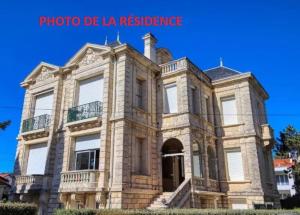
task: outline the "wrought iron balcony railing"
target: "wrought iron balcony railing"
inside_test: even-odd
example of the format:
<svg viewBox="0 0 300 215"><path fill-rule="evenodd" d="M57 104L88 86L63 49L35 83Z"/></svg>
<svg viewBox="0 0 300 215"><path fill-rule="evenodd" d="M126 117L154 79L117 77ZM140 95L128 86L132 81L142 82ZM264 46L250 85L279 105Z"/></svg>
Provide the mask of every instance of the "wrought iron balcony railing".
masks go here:
<svg viewBox="0 0 300 215"><path fill-rule="evenodd" d="M90 118L95 117L102 115L103 107L102 102L98 101L94 101L96 102L93 102L78 106L70 108L69 108L68 112L68 116L67 120L68 122L72 122L76 121Z"/></svg>
<svg viewBox="0 0 300 215"><path fill-rule="evenodd" d="M23 119L22 128L22 132L26 132L40 129L47 128L49 127L50 121L50 116L51 115L46 114L42 115L31 118L24 120Z"/></svg>

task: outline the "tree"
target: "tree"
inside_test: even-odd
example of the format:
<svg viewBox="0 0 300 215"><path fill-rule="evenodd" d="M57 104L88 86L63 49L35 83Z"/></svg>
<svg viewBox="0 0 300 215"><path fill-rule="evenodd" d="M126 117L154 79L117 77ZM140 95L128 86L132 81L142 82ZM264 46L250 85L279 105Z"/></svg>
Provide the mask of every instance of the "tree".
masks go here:
<svg viewBox="0 0 300 215"><path fill-rule="evenodd" d="M5 120L7 121L0 122L0 130L5 130L7 126L8 126L12 123L11 122L10 120Z"/></svg>
<svg viewBox="0 0 300 215"><path fill-rule="evenodd" d="M284 130L280 132L280 137L276 139L279 141L276 143L275 148L274 150L277 156L288 156L290 152L291 153L297 151L295 152L300 152L300 132L297 131L292 125L288 125Z"/></svg>
<svg viewBox="0 0 300 215"><path fill-rule="evenodd" d="M282 157L289 157L289 155L293 155L290 157L294 160L294 165L289 169L288 169L294 177L295 181L295 188L297 193L300 193L300 165L298 162L298 155L300 151L300 132L295 129L292 125L288 125L284 130L280 132L280 137L277 139L278 141L275 146L274 150L277 156Z"/></svg>

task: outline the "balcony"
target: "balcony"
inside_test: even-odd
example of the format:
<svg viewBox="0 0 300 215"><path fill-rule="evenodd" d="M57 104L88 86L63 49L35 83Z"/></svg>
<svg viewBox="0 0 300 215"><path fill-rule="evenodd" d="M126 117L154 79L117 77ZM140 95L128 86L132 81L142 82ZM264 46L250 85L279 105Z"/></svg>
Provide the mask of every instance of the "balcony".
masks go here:
<svg viewBox="0 0 300 215"><path fill-rule="evenodd" d="M77 121L81 120L90 119L88 118L98 117L102 115L103 110L103 106L102 102L98 101L97 101L74 107L70 108L69 107L67 121L68 123Z"/></svg>
<svg viewBox="0 0 300 215"><path fill-rule="evenodd" d="M97 187L100 172L96 170L81 170L77 171L73 171L63 172L61 174L61 179L59 191L62 192L85 192L94 191Z"/></svg>
<svg viewBox="0 0 300 215"><path fill-rule="evenodd" d="M26 193L34 191L38 192L39 191L42 189L48 189L48 185L50 181L49 178L49 177L42 175L31 175L29 176L16 176L16 182L15 180L16 188L16 193Z"/></svg>
<svg viewBox="0 0 300 215"><path fill-rule="evenodd" d="M50 123L50 115L46 114L42 115L31 118L24 120L23 119L22 127L22 131L23 133L32 131L37 130L48 128Z"/></svg>
<svg viewBox="0 0 300 215"><path fill-rule="evenodd" d="M169 75L179 72L184 71L189 71L191 72L203 81L208 84L210 84L210 80L208 76L200 69L187 58L185 57L177 60L172 61L165 64L160 65L160 66L162 70L162 76Z"/></svg>

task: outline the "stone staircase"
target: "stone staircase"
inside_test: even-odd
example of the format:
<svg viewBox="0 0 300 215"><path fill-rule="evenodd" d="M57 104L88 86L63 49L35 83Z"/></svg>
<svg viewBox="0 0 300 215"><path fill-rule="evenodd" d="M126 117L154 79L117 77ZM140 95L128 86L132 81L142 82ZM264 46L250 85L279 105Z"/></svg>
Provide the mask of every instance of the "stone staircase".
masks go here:
<svg viewBox="0 0 300 215"><path fill-rule="evenodd" d="M163 192L163 193L154 199L153 201L147 209L157 209L165 208L169 207L165 204L172 194L174 192Z"/></svg>
<svg viewBox="0 0 300 215"><path fill-rule="evenodd" d="M147 209L151 210L167 208L180 208L184 207L184 206L188 200L189 199L191 190L190 179L187 179L183 182L182 182L180 186L173 192L164 192L153 200L153 201Z"/></svg>

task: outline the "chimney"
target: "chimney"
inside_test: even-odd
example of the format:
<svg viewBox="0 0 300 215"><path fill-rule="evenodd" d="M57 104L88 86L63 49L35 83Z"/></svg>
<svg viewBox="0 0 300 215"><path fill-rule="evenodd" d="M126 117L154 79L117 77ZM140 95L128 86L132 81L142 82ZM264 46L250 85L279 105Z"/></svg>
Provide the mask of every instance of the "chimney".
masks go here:
<svg viewBox="0 0 300 215"><path fill-rule="evenodd" d="M154 62L156 62L156 49L155 47L157 40L154 35L150 34L152 33L147 33L147 35L146 33L142 39L144 40L144 55L148 58Z"/></svg>

